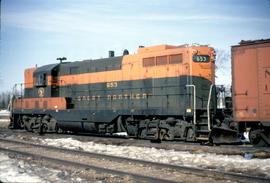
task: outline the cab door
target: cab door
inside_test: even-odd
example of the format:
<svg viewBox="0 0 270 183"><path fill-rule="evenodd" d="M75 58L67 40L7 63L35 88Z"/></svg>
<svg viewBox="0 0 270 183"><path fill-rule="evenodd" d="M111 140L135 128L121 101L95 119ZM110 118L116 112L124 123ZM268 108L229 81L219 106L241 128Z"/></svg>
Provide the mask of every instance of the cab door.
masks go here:
<svg viewBox="0 0 270 183"><path fill-rule="evenodd" d="M59 67L57 67L53 69L51 73L51 96L54 97L59 97L60 89L59 87L60 83L58 75L59 75Z"/></svg>

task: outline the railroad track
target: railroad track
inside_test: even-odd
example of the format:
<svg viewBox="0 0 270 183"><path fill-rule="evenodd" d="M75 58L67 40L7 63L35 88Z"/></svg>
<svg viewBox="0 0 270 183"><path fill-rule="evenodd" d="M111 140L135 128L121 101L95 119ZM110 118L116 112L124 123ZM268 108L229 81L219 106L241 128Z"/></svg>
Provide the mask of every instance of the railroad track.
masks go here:
<svg viewBox="0 0 270 183"><path fill-rule="evenodd" d="M270 148L262 147L254 147L250 145L229 145L211 146L201 145L197 143L189 143L181 141L165 141L161 143L151 143L147 140L137 139L131 139L120 137L115 136L111 137L91 135L87 134L45 134L41 137L40 135L33 133L26 132L22 130L18 130L2 129L0 127L0 137L5 137L11 135L11 134L16 136L20 139L21 138L28 139L32 142L32 137L41 138L47 138L51 139L58 138L73 138L74 140L78 140L83 142L87 142L91 141L97 143L107 144L112 145L122 145L131 146L129 145L140 147L152 147L160 149L183 151L187 151L196 153L199 149L199 152L211 153L227 155L239 155L243 156L246 153L250 153L254 155L254 157L261 158L270 158Z"/></svg>
<svg viewBox="0 0 270 183"><path fill-rule="evenodd" d="M23 141L0 138L0 151L4 151L10 153L17 154L38 159L45 161L56 163L66 166L72 166L78 168L96 170L94 171L105 173L121 176L128 176L137 181L148 182L182 182L181 177L185 176L189 176L194 178L199 177L208 179L227 180L232 180L240 182L270 182L270 178L261 177L235 173L225 172L221 171L197 168L191 167L181 166L152 162L147 161L114 156L68 149L51 146L36 144ZM173 176L169 176L167 172L174 172Z"/></svg>

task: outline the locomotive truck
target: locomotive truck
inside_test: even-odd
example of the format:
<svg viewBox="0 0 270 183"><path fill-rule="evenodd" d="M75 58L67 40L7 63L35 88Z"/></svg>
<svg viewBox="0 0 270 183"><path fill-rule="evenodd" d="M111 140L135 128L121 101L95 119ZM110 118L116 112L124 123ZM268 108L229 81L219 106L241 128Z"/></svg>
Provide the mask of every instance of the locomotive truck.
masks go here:
<svg viewBox="0 0 270 183"><path fill-rule="evenodd" d="M129 54L126 49L122 56L114 57L114 52L110 50L108 58L70 62L63 62L31 68L25 70L25 78L23 95L13 98L11 106L12 112L12 121L11 126L15 128L24 128L29 131L39 131L40 133L65 131L104 134L113 134L119 132L125 132L128 136L133 137L156 140L179 140L218 143L224 143L237 142L240 134L251 127L252 144L269 145L269 122L270 116L265 116L266 122L256 117L253 121L249 122L243 118L247 113L238 113L240 101L245 102L243 98L237 96L239 79L245 79L245 75L240 75L237 71L245 65L245 61L241 62L236 54L242 52L249 43L237 45L232 47L233 77L233 108L230 107L230 98L226 98L226 108L221 109L217 108L217 101L223 89L215 86L215 49L206 45L184 45L178 46L162 45L147 47L140 46L136 54ZM262 53L268 55L270 46L262 48L269 50ZM270 94L264 100L268 106ZM253 45L261 45L260 40ZM266 113L269 114L269 108L266 108ZM269 62L265 61L265 67L267 63L270 68ZM255 109L248 107L247 111Z"/></svg>

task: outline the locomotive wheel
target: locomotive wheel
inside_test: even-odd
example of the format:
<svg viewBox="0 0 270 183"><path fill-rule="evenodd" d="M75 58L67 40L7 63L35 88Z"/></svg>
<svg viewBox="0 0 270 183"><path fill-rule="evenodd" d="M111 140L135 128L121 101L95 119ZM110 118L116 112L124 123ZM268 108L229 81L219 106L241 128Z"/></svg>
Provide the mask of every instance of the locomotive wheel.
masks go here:
<svg viewBox="0 0 270 183"><path fill-rule="evenodd" d="M33 127L35 119L34 121L32 117L28 122L27 120L24 126L25 130L27 130L29 132L33 132L32 126Z"/></svg>
<svg viewBox="0 0 270 183"><path fill-rule="evenodd" d="M28 128L27 126L29 132L35 132L35 125L37 118L36 117L32 117L29 122L28 124Z"/></svg>
<svg viewBox="0 0 270 183"><path fill-rule="evenodd" d="M161 129L159 133L159 138L161 140L163 140L165 137L167 133L165 129ZM158 136L156 137L157 139L158 137Z"/></svg>
<svg viewBox="0 0 270 183"><path fill-rule="evenodd" d="M139 138L143 139L147 137L147 133L145 132L147 132L145 128L143 129L141 129L139 134Z"/></svg>
<svg viewBox="0 0 270 183"><path fill-rule="evenodd" d="M17 121L18 126L23 129L24 129L25 125L23 120L20 116Z"/></svg>
<svg viewBox="0 0 270 183"><path fill-rule="evenodd" d="M251 129L249 133L249 137L250 143L254 145L255 146L261 147L268 146L269 146L270 137L270 133L269 131L265 131L262 129Z"/></svg>
<svg viewBox="0 0 270 183"><path fill-rule="evenodd" d="M57 123L56 122L55 128L55 132L60 134L61 133L60 128L59 128Z"/></svg>
<svg viewBox="0 0 270 183"><path fill-rule="evenodd" d="M56 123L55 132L58 134L67 133L65 131L60 128L59 127Z"/></svg>
<svg viewBox="0 0 270 183"><path fill-rule="evenodd" d="M29 122L30 118L28 116L24 115L22 118L23 125L23 129L27 130L27 126Z"/></svg>
<svg viewBox="0 0 270 183"><path fill-rule="evenodd" d="M165 129L161 129L159 133L159 139L162 140L169 140L167 141L172 140L174 139L174 134L169 130Z"/></svg>
<svg viewBox="0 0 270 183"><path fill-rule="evenodd" d="M39 134L43 134L47 132L48 127L46 123L42 123L40 126L39 130Z"/></svg>
<svg viewBox="0 0 270 183"><path fill-rule="evenodd" d="M27 122L24 127L24 128L26 131L30 131L30 126L29 122Z"/></svg>
<svg viewBox="0 0 270 183"><path fill-rule="evenodd" d="M192 128L188 128L187 133L186 141L194 141L195 134L193 129Z"/></svg>
<svg viewBox="0 0 270 183"><path fill-rule="evenodd" d="M174 132L173 134L172 130L167 130L166 134L164 135L163 139L166 140L171 141L169 140L174 140Z"/></svg>

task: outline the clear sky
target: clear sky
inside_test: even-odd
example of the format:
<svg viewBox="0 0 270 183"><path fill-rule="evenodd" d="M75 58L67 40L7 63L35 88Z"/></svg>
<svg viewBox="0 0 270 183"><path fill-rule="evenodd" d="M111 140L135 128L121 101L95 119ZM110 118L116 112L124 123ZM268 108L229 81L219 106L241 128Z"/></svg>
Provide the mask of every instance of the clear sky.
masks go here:
<svg viewBox="0 0 270 183"><path fill-rule="evenodd" d="M0 70L0 92L8 90L16 83L23 82L23 74L25 68L57 62L55 58L65 56L71 61L93 58L107 57L109 50L115 50L116 55L120 55L125 48L134 53L139 45L149 46L159 44L168 44L179 45L187 43L194 43L207 44L221 50L230 51L230 46L234 45L243 40L270 38L270 0L265 0L2 0L1 9L1 35ZM229 82L230 70L218 74L218 82ZM224 75L228 76L223 79Z"/></svg>

